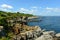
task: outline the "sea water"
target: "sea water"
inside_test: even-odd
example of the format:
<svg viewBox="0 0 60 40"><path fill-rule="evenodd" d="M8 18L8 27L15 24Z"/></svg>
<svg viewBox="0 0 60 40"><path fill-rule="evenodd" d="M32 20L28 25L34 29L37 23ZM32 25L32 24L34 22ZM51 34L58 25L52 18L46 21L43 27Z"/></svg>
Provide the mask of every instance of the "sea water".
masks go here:
<svg viewBox="0 0 60 40"><path fill-rule="evenodd" d="M56 32L60 32L60 16L42 16L38 18L38 19L42 21L32 22L28 22L28 25L31 26L37 26L35 25L42 27L40 28L45 29L49 31L51 30Z"/></svg>

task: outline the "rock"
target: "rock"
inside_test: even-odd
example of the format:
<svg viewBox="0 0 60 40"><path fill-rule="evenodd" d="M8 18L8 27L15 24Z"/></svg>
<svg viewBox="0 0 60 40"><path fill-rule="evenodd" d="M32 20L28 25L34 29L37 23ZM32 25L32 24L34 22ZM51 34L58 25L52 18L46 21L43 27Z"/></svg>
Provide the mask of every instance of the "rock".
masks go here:
<svg viewBox="0 0 60 40"><path fill-rule="evenodd" d="M3 28L3 26L0 26L0 37L2 37L6 36L6 34Z"/></svg>
<svg viewBox="0 0 60 40"><path fill-rule="evenodd" d="M36 39L37 40L53 40L53 37L50 35L42 35L42 36Z"/></svg>
<svg viewBox="0 0 60 40"><path fill-rule="evenodd" d="M32 40L33 39L33 35L31 31L26 31L28 32L24 32L26 33L26 37L28 40Z"/></svg>
<svg viewBox="0 0 60 40"><path fill-rule="evenodd" d="M60 33L58 33L54 36L59 37L60 37Z"/></svg>
<svg viewBox="0 0 60 40"><path fill-rule="evenodd" d="M2 31L3 27L4 26L0 26L0 31Z"/></svg>
<svg viewBox="0 0 60 40"><path fill-rule="evenodd" d="M42 33L45 35L50 34L48 35L54 36L55 34L55 32L53 31L46 31Z"/></svg>
<svg viewBox="0 0 60 40"><path fill-rule="evenodd" d="M35 35L36 36L38 37L42 35L42 31L40 27L39 26L35 26L36 31L35 29L33 32Z"/></svg>
<svg viewBox="0 0 60 40"><path fill-rule="evenodd" d="M0 26L0 29L3 29L3 26Z"/></svg>
<svg viewBox="0 0 60 40"><path fill-rule="evenodd" d="M36 16L31 16L33 17L28 17L28 19L35 19L39 17Z"/></svg>
<svg viewBox="0 0 60 40"><path fill-rule="evenodd" d="M36 31L41 31L41 28L39 26L35 26Z"/></svg>
<svg viewBox="0 0 60 40"><path fill-rule="evenodd" d="M26 31L28 32L25 32L28 37L32 37L32 32L30 31Z"/></svg>
<svg viewBox="0 0 60 40"><path fill-rule="evenodd" d="M47 29L43 29L42 32L45 32L46 30Z"/></svg>

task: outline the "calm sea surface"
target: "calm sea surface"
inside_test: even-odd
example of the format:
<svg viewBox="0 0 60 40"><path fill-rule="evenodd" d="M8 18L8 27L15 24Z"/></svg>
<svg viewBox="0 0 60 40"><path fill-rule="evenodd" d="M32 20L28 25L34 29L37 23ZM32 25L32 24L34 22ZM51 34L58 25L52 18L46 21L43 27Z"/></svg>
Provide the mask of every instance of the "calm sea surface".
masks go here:
<svg viewBox="0 0 60 40"><path fill-rule="evenodd" d="M51 30L55 31L56 32L60 32L60 16L44 16L40 17L37 19L41 20L43 21L33 22L28 22L28 25L32 26L36 26L37 25L41 27L42 29Z"/></svg>

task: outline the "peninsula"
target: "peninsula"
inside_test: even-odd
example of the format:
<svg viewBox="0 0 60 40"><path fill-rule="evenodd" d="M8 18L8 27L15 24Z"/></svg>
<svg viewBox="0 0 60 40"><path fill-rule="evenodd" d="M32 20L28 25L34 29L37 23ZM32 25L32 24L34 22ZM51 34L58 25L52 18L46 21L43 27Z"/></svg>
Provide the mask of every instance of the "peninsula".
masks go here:
<svg viewBox="0 0 60 40"><path fill-rule="evenodd" d="M28 19L36 18L38 18L33 16L34 15L29 14L25 14L17 12L17 13L6 12L0 11L0 40L60 40L60 33L57 33L56 35L55 31L46 31L43 29L42 29L38 26L28 26ZM29 17L30 18L28 18L28 17Z"/></svg>

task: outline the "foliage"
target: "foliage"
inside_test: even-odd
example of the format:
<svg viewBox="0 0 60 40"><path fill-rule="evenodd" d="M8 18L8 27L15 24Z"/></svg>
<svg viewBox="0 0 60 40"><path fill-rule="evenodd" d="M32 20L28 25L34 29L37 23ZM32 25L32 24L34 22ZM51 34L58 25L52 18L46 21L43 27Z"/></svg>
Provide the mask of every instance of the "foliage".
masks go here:
<svg viewBox="0 0 60 40"><path fill-rule="evenodd" d="M0 26L4 26L4 31L5 31L7 36L11 36L12 34L11 33L9 34L10 31L8 29L9 27L6 21L6 19L8 19L18 17L25 16L29 17L30 16L34 16L31 14L26 14L18 12L8 12L0 11ZM2 37L0 40L8 40L9 38L10 37L5 38L7 37Z"/></svg>
<svg viewBox="0 0 60 40"><path fill-rule="evenodd" d="M18 12L8 12L0 11L0 25L4 23L4 19L9 17L12 18L16 17L19 16L17 17L24 16L29 16L27 17L32 16L34 15L30 14L26 14Z"/></svg>

